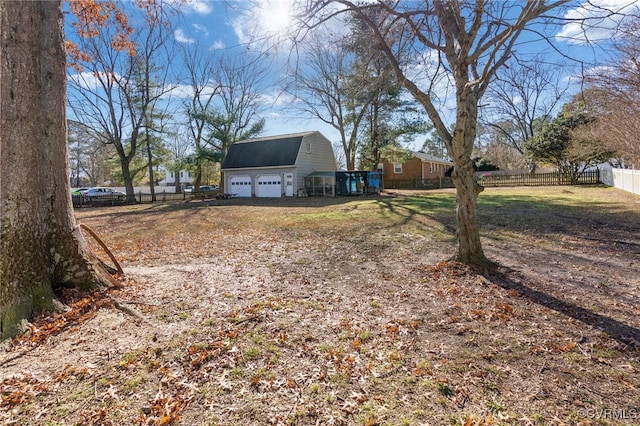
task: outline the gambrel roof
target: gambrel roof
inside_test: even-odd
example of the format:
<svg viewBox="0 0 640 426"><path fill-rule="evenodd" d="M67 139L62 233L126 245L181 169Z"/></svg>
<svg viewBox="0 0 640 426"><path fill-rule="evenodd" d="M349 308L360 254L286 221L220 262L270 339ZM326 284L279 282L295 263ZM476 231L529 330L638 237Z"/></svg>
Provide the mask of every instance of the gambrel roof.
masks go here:
<svg viewBox="0 0 640 426"><path fill-rule="evenodd" d="M300 133L273 136L262 138L251 139L237 142L231 145L221 167L222 170L229 169L293 166L294 166L304 137L316 132L304 132Z"/></svg>

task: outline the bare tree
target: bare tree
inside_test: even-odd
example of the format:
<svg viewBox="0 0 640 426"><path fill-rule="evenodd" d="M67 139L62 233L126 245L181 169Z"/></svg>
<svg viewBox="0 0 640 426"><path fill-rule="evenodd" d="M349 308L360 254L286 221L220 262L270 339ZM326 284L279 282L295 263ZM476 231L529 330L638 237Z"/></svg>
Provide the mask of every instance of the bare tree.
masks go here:
<svg viewBox="0 0 640 426"><path fill-rule="evenodd" d="M597 131L599 137L608 147L616 152L622 163L636 166L640 165L640 91L640 17L636 16L621 31L620 36L614 44L614 59L609 66L597 69L595 73L587 75L586 79L589 89L584 92L584 99L589 107L596 116L596 120L593 131Z"/></svg>
<svg viewBox="0 0 640 426"><path fill-rule="evenodd" d="M287 91L294 99L293 108L334 128L340 136L341 157L345 159L347 170L355 170L358 158L360 167L375 169L380 161L380 149L388 143L397 143L401 137L407 138L416 133L423 132L426 126L422 117L415 113L414 103L407 101L401 86L397 82L384 56L368 45L369 31L356 22L350 22L353 32L336 42L329 42L323 35L315 35L306 39L301 48L301 66L296 66L292 71Z"/></svg>
<svg viewBox="0 0 640 426"><path fill-rule="evenodd" d="M217 101L212 109L205 111L208 125L213 137L211 143L212 147L221 153L221 158L225 157L230 146L236 141L250 137L256 136L261 133L265 122L260 113L264 104L263 90L268 71L265 58L261 56L253 57L246 55L240 56L221 56L218 61L216 79L220 84L221 89Z"/></svg>
<svg viewBox="0 0 640 426"><path fill-rule="evenodd" d="M107 165L107 161L112 154L108 146L102 143L101 140L95 138L93 131L77 121L70 120L67 122L68 126L69 157L71 169L71 184L77 187L89 185L96 186L109 179L109 174Z"/></svg>
<svg viewBox="0 0 640 426"><path fill-rule="evenodd" d="M192 148L192 141L189 133L182 128L177 127L169 132L169 139L167 145L169 156L167 163L167 168L169 172L174 173L175 179L175 193L182 193L182 183L180 177L180 172L184 170L187 165L187 160Z"/></svg>
<svg viewBox="0 0 640 426"><path fill-rule="evenodd" d="M159 67L149 62L149 60L154 60L155 54L147 51L144 55L138 57L140 63L137 67L136 84L139 95L136 99L140 100L139 104L135 102L135 106L140 108L140 113L144 118L142 123L144 131L141 142L141 147L146 153L147 172L149 179L149 187L152 201L156 201L155 185L156 181L154 167L163 160L167 152L164 139L165 128L168 120L172 118L168 110L170 103L170 94L175 85L168 84L170 69L167 65Z"/></svg>
<svg viewBox="0 0 640 426"><path fill-rule="evenodd" d="M69 51L73 66L69 79L70 85L69 104L76 120L82 122L95 132L96 137L102 137L105 144L112 145L119 158L128 201L134 201L133 176L130 166L137 154L139 139L144 129L149 126L149 113L161 98L173 88L165 85L168 69L167 58L174 57L168 51L171 29L169 25L171 14L175 12L165 1L136 2L141 20L136 28L122 28L123 16L115 13L97 23L92 19L85 19L84 10L74 10L78 19L72 25L75 30L75 47Z"/></svg>
<svg viewBox="0 0 640 426"><path fill-rule="evenodd" d="M266 57L261 56L255 57L250 54L240 56L218 55L214 52L204 51L197 45L184 47L183 55L186 71L186 83L189 93L188 101L183 106L188 120L187 126L193 142L194 151L192 163L196 170L195 189L198 190L202 179L203 167L209 162L222 162L231 144L238 140L258 135L263 130L265 122L260 115L264 102L262 91L267 74ZM221 190L223 190L223 181L221 180Z"/></svg>
<svg viewBox="0 0 640 426"><path fill-rule="evenodd" d="M567 93L568 87L568 80L563 80L558 66L542 62L540 58L534 58L526 61L520 61L514 60L512 64L498 72L494 83L488 88L482 111L481 121L487 132L486 136L493 142L505 144L515 149L524 159L524 145L526 141L533 137L542 124L550 121ZM530 173L535 171L535 162L527 162Z"/></svg>
<svg viewBox="0 0 640 426"><path fill-rule="evenodd" d="M489 263L482 248L477 219L477 196L483 189L476 181L471 157L477 132L478 106L490 83L512 54L516 42L528 26L543 19L546 13L566 3L562 0L547 3L543 1L516 2L448 1L418 2L384 1L359 3L346 0L319 1L307 0L306 25L311 28L345 13L350 13L369 27L372 32L372 43L385 54L399 81L423 107L443 141L454 163L453 179L456 187L456 207L458 250L455 259L468 264L485 265ZM440 93L435 90L436 84L444 76L451 82L455 96L455 128L450 132L438 103ZM379 14L367 13L372 8L382 10Z"/></svg>
<svg viewBox="0 0 640 426"><path fill-rule="evenodd" d="M65 52L62 28L61 1L0 1L0 44L3 48L0 69L0 260L0 340L22 333L32 313L44 310L55 310L63 308L54 294L55 287L72 287L89 288L109 284L108 275L86 248L76 226L71 203L65 113Z"/></svg>
<svg viewBox="0 0 640 426"><path fill-rule="evenodd" d="M510 144L503 142L499 142L491 139L489 142L482 146L482 155L484 156L500 169L515 172L524 172L530 169L529 165L525 160L525 156Z"/></svg>
<svg viewBox="0 0 640 426"><path fill-rule="evenodd" d="M188 44L183 47L182 57L185 68L185 85L188 89L189 95L183 106L185 114L187 118L186 125L193 144L193 154L190 158L191 161L185 160L185 164L190 162L195 171L194 188L198 189L202 182L202 169L204 162L209 161L210 156L207 152L207 147L212 141L212 135L208 132L206 119L203 113L213 108L214 101L219 94L221 88L215 77L216 70L215 55L208 51L203 51L198 44Z"/></svg>
<svg viewBox="0 0 640 426"><path fill-rule="evenodd" d="M340 144L342 148L342 154L348 170L355 169L356 156L359 146L359 132L361 124L366 115L371 99L363 93L367 86L348 84L357 77L352 76L354 56L342 41L334 44L316 38L307 42L303 48L301 60L305 65L295 69L292 78L292 83L287 90L295 99L295 107L303 111L307 116L318 119L334 128L340 135ZM363 75L359 80L365 80Z"/></svg>
<svg viewBox="0 0 640 426"><path fill-rule="evenodd" d="M376 170L382 159L381 153L386 146L393 145L402 150L401 141L410 141L418 134L428 133L430 126L424 117L424 109L407 95L406 91L398 81L394 72L383 52L379 51L375 44L369 43L373 36L369 27L360 18L350 19L350 33L347 37L349 49L354 53L355 58L347 85L350 92L361 93L357 98L366 101L365 109L366 113L362 125L358 164L358 168L365 170ZM388 45L393 46L401 39L400 35L389 32L387 36ZM371 19L376 20L380 14L385 12L381 9L367 9Z"/></svg>

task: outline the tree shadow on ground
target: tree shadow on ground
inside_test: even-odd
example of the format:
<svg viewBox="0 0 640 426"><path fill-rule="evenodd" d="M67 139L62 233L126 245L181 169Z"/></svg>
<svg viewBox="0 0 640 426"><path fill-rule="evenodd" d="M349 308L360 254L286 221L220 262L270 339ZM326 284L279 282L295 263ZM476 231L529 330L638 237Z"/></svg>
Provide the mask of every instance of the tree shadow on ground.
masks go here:
<svg viewBox="0 0 640 426"><path fill-rule="evenodd" d="M399 221L393 221L393 226L398 226L407 224L412 222L416 222L419 217L425 217L437 222L445 229L453 235L456 231L455 216L455 196L446 196L429 197L421 196L397 197L387 197L378 199L377 203L382 211L389 217L401 218Z"/></svg>
<svg viewBox="0 0 640 426"><path fill-rule="evenodd" d="M482 195L478 202L478 219L481 226L496 227L502 227L515 231L539 234L558 233L573 233L599 231L610 233L638 234L640 230L637 226L640 216L636 207L627 205L623 202L599 201L582 201L578 198L568 197L564 199L560 197L546 199L539 196L513 195L494 194Z"/></svg>
<svg viewBox="0 0 640 426"><path fill-rule="evenodd" d="M490 281L495 284L507 290L514 290L534 303L562 314L594 328L602 331L621 344L628 350L640 350L640 329L572 303L535 289L525 284L526 279L508 268L500 267L490 273Z"/></svg>
<svg viewBox="0 0 640 426"><path fill-rule="evenodd" d="M477 214L481 237L491 239L501 238L495 231L503 232L508 231L543 238L549 235L565 234L584 240L617 244L620 249L636 255L640 253L640 229L637 225L640 221L640 213L635 208L627 208L622 204L613 204L607 201L582 203L579 199L568 196L564 199L559 197L545 199L538 196L516 195L506 195L491 193L481 196L478 200ZM437 222L454 236L456 232L455 211L456 206L455 194L434 193L433 195L423 193L409 196L384 197L378 200L378 204L387 214L401 219L397 224L416 222L418 218L425 217Z"/></svg>
<svg viewBox="0 0 640 426"><path fill-rule="evenodd" d="M607 311L615 308L605 300L612 298L631 307L635 305L631 298L625 298L620 288L624 283L606 283L601 289L597 280L615 269L622 276L633 277L640 252L640 214L635 206L610 200L584 200L567 192L546 198L540 195L483 194L478 200L478 218L482 236L489 249L498 250L496 258L499 262L491 276L491 281L503 288L516 291L534 303L552 310L603 332L630 350L640 350L640 329L614 318L584 307L598 302ZM396 219L392 226L414 223L427 231L442 227L455 238L455 194L417 194L403 197L381 199L378 204L387 216ZM499 251L516 250L515 254L504 254L513 260L512 264L527 268L541 262L546 266L540 269L542 280L567 279L573 273L576 277L561 282L557 290L564 293L554 295L552 290L536 285L536 280L502 263L505 258ZM584 270L592 267L596 261L598 272L593 276L585 276ZM565 300L563 295L573 294L573 290L577 291L575 303ZM545 271L554 267L558 276L545 276ZM627 285L635 282L635 278L627 278ZM629 290L633 295L638 290L635 286ZM589 294L598 299L588 301ZM536 260L537 252L544 256ZM432 222L424 222L426 217ZM554 265L545 265L551 261Z"/></svg>

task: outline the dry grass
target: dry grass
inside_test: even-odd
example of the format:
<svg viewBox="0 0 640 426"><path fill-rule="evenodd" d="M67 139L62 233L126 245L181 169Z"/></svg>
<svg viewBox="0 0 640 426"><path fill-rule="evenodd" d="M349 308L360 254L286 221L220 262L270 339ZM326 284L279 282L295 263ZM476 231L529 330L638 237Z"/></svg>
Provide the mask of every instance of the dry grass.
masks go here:
<svg viewBox="0 0 640 426"><path fill-rule="evenodd" d="M56 332L39 333L38 329L0 354L2 364L0 420L6 424L61 425L181 424L190 425L476 425L637 424L640 420L640 307L640 228L640 198L608 188L536 188L511 190L491 189L481 195L479 212L486 253L501 266L487 278L447 259L455 248L452 192L395 193L373 198L266 200L230 200L182 204L78 210L78 219L98 232L115 252L129 279L126 289L111 294L141 311L148 321L140 323L92 295L92 305L103 308L88 313L76 294L67 296L77 315L65 322L60 318L34 323L42 330L50 323L65 324Z"/></svg>

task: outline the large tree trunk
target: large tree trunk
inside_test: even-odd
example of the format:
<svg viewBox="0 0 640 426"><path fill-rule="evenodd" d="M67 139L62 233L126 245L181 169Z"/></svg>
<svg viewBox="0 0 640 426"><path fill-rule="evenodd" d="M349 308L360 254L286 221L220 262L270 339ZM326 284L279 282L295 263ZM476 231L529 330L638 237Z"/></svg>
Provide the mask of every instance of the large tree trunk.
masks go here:
<svg viewBox="0 0 640 426"><path fill-rule="evenodd" d="M126 199L127 203L135 203L136 201L132 175L131 174L130 164L132 156L131 153L127 154L124 150L124 148L121 143L117 144L114 144L119 157L122 174L123 183L125 187Z"/></svg>
<svg viewBox="0 0 640 426"><path fill-rule="evenodd" d="M66 67L60 1L0 1L0 8L0 292L0 340L17 335L25 328L26 322L35 311L61 309L53 291L55 287L65 286L88 288L107 284L108 280L96 259L85 250L82 238L76 228L71 203L65 117Z"/></svg>
<svg viewBox="0 0 640 426"><path fill-rule="evenodd" d="M470 264L482 266L487 266L488 262L484 254L480 240L479 229L477 218L477 197L482 188L476 182L472 163L461 157L456 163L452 176L456 189L456 212L458 249L456 260L466 264Z"/></svg>
<svg viewBox="0 0 640 426"><path fill-rule="evenodd" d="M455 259L463 263L485 267L492 263L486 258L481 244L477 216L477 195L485 189L477 183L475 176L471 157L477 132L478 97L471 88L465 68L457 68L456 83L456 119L454 132L451 136L443 121L439 118L439 114L432 103L429 95L419 90L415 84L405 79L403 83L425 110L433 122L437 132L445 144L448 152L454 163L454 169L452 176L456 190L456 213L458 248Z"/></svg>
<svg viewBox="0 0 640 426"><path fill-rule="evenodd" d="M477 131L477 97L468 89L466 84L459 84L457 99L457 109L456 126L448 148L454 163L454 169L452 176L456 190L456 212L458 247L456 259L463 263L486 267L489 263L484 253L481 243L477 218L477 196L484 188L477 183L471 158Z"/></svg>

